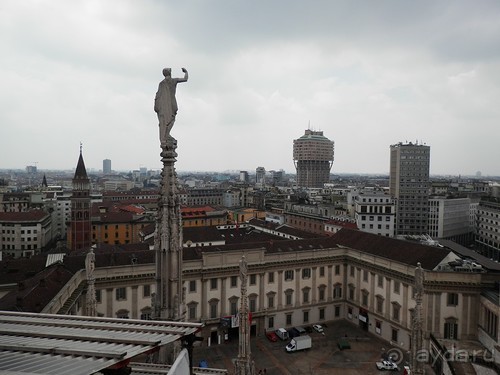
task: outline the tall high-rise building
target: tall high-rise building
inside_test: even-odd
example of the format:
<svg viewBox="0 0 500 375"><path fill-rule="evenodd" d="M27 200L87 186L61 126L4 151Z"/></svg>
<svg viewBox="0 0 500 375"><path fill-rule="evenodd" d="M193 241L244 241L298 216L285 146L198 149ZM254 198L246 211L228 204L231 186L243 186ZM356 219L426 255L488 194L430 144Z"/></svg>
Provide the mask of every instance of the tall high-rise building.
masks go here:
<svg viewBox="0 0 500 375"><path fill-rule="evenodd" d="M308 129L303 136L298 139L294 140L293 151L293 157L297 175L297 185L301 187L323 187L324 184L329 182L330 173L334 159L334 142L330 140L323 135L323 131L315 131Z"/></svg>
<svg viewBox="0 0 500 375"><path fill-rule="evenodd" d="M82 149L80 145L80 153L74 177L72 183L73 188L71 200L71 223L70 223L68 239L69 243L68 246L72 251L77 250L88 250L91 245L91 218L90 214L91 210L90 187L90 181L87 174L82 154Z"/></svg>
<svg viewBox="0 0 500 375"><path fill-rule="evenodd" d="M396 201L396 235L419 235L428 233L429 197L430 182L429 178L430 162L430 147L425 145L414 144L410 142L405 144L401 143L390 146L390 194Z"/></svg>
<svg viewBox="0 0 500 375"><path fill-rule="evenodd" d="M240 171L239 177L239 181L247 183L249 182L249 175L247 171Z"/></svg>
<svg viewBox="0 0 500 375"><path fill-rule="evenodd" d="M256 183L264 185L266 181L266 171L264 167L257 167L256 170Z"/></svg>
<svg viewBox="0 0 500 375"><path fill-rule="evenodd" d="M111 160L109 159L104 159L103 162L103 174L111 174L112 171L111 166Z"/></svg>

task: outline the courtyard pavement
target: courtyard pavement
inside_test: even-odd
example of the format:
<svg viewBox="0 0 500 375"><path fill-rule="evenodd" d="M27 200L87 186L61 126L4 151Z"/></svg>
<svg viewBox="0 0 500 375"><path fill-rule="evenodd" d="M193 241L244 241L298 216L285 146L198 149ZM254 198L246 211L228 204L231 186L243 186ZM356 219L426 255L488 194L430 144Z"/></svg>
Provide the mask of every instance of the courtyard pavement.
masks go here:
<svg viewBox="0 0 500 375"><path fill-rule="evenodd" d="M306 351L291 353L285 352L285 346L289 341L270 342L265 336L251 337L251 348L257 374L261 373L266 375L293 374L313 374L317 375L330 374L355 375L362 374L383 374L384 372L377 370L375 363L380 360L383 353L402 353L398 351L391 351L391 347L379 338L362 330L358 327L346 321L334 321L324 326L324 335L313 331L310 335L312 339L312 348ZM227 369L232 373L234 368L232 360L238 357L238 340L237 339L218 345L206 347L206 341L193 349L193 365L197 366L202 359L207 361L209 367ZM338 340L347 337L352 349L340 350L337 345ZM399 362L400 371L393 374L402 374L404 365L408 364L408 358L402 358ZM434 374L430 368L426 368L426 374Z"/></svg>

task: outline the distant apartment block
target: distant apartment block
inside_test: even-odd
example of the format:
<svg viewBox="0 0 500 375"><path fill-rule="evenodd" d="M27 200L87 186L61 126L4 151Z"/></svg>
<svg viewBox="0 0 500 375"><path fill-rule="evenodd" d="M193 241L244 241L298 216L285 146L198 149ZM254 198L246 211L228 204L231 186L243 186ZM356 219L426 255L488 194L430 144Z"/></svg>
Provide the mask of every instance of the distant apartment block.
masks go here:
<svg viewBox="0 0 500 375"><path fill-rule="evenodd" d="M430 147L425 145L415 144L411 143L400 143L390 146L390 194L396 201L396 235L414 235L427 234L428 228L428 204L430 184L429 176L430 162Z"/></svg>
<svg viewBox="0 0 500 375"><path fill-rule="evenodd" d="M23 212L0 212L0 248L3 253L15 257L28 257L40 253L42 249L52 241L52 220L50 214L42 210L34 210Z"/></svg>
<svg viewBox="0 0 500 375"><path fill-rule="evenodd" d="M321 188L324 184L329 182L330 174L334 159L334 142L325 137L322 131L315 131L307 129L303 136L293 141L293 157L297 175L296 180L299 187Z"/></svg>
<svg viewBox="0 0 500 375"><path fill-rule="evenodd" d="M228 214L227 216L227 211L218 209L207 205L208 206L196 207L181 207L182 224L184 228L193 227L197 227L212 226L223 225L227 224Z"/></svg>
<svg viewBox="0 0 500 375"><path fill-rule="evenodd" d="M395 211L396 207L393 198L385 191L381 189L373 189L367 188L361 190L355 198L355 220L358 228L362 231L388 237L394 237L395 217Z"/></svg>
<svg viewBox="0 0 500 375"><path fill-rule="evenodd" d="M4 193L0 194L0 212L25 212L29 210L31 206L31 198L29 193L22 192L24 193Z"/></svg>
<svg viewBox="0 0 500 375"><path fill-rule="evenodd" d="M256 184L265 185L266 183L266 171L264 167L257 167L256 170Z"/></svg>
<svg viewBox="0 0 500 375"><path fill-rule="evenodd" d="M123 244L136 243L140 242L140 232L149 225L155 223L155 219L153 215L147 215L144 208L133 204L128 205L124 204L110 204L110 202L102 202L92 204L92 215L91 219L92 225L92 244Z"/></svg>
<svg viewBox="0 0 500 375"><path fill-rule="evenodd" d="M249 183L249 175L247 171L240 171L239 176L239 181L246 183Z"/></svg>
<svg viewBox="0 0 500 375"><path fill-rule="evenodd" d="M198 205L202 206L209 205L223 205L223 196L224 190L215 188L195 188L193 189L189 189L186 191L187 195L187 200L186 204L189 206L194 206Z"/></svg>
<svg viewBox="0 0 500 375"><path fill-rule="evenodd" d="M238 189L229 189L223 192L223 206L228 208L241 206L241 191Z"/></svg>

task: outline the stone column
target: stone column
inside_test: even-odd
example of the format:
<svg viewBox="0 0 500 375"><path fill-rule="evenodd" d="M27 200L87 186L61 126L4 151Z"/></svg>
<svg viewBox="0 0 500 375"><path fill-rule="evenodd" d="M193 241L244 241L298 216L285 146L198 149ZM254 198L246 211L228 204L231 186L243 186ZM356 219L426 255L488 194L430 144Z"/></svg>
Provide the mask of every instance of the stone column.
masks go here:
<svg viewBox="0 0 500 375"><path fill-rule="evenodd" d="M239 329L239 351L238 358L234 360L235 370L236 375L255 375L255 367L254 362L251 357L250 338L250 327L248 303L247 290L247 274L248 270L245 255L240 262L241 295L241 302L239 314L239 320L240 324Z"/></svg>

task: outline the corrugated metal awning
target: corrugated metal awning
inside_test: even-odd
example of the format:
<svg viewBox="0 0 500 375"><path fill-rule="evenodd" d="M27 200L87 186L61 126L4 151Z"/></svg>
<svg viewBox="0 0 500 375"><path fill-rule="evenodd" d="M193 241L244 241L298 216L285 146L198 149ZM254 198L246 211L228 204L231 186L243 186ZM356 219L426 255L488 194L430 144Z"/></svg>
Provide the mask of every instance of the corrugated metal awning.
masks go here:
<svg viewBox="0 0 500 375"><path fill-rule="evenodd" d="M46 263L45 267L48 267L53 264L60 261L62 262L64 258L65 254L63 253L59 253L55 254L48 254L47 256Z"/></svg>
<svg viewBox="0 0 500 375"><path fill-rule="evenodd" d="M202 323L187 323L163 321L150 321L48 314L21 313L0 311L0 373L33 374L64 374L87 375L115 365L128 363L130 359L138 355L155 350L182 337L196 332L202 327Z"/></svg>

